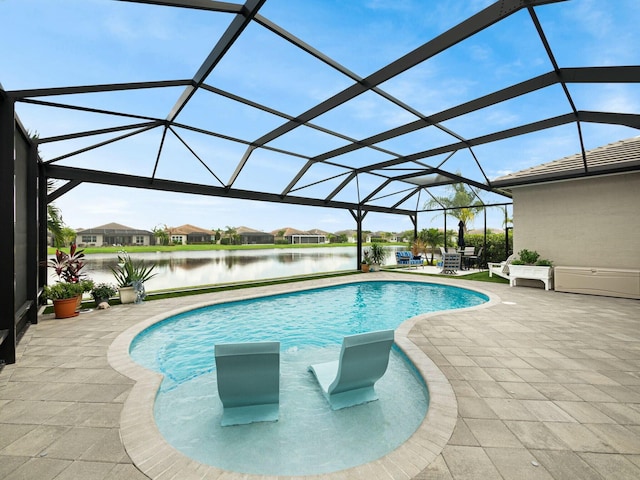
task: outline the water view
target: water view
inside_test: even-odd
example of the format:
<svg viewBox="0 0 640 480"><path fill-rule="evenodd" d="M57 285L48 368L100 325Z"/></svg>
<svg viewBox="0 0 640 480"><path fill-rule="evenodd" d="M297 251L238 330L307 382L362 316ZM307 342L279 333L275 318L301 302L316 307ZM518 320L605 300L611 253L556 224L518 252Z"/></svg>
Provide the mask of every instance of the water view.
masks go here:
<svg viewBox="0 0 640 480"><path fill-rule="evenodd" d="M357 249L354 245L346 247L294 248L281 249L186 251L137 253L131 255L134 260L141 260L149 264L155 263L158 275L144 284L148 291L262 279L348 270L353 270L357 267L356 260ZM105 282L114 283L114 277L109 267L117 264L117 253L87 255L85 271L96 283ZM390 253L386 262L395 264L395 251L401 247L389 246ZM53 276L50 281L56 281Z"/></svg>

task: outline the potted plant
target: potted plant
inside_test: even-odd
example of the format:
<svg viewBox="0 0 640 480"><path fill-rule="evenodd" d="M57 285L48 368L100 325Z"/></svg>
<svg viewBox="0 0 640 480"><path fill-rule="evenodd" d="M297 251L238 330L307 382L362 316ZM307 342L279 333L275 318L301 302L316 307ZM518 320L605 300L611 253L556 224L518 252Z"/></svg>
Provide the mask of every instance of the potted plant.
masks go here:
<svg viewBox="0 0 640 480"><path fill-rule="evenodd" d="M127 252L122 251L118 255L118 264L114 267L110 267L116 280L117 285L119 289L119 294L121 303L137 303L143 300L146 295L144 288L144 282L154 277L157 273L153 272L155 265L145 266L142 260L134 261Z"/></svg>
<svg viewBox="0 0 640 480"><path fill-rule="evenodd" d="M540 280L544 283L546 290L549 290L553 279L552 261L545 259L540 259L540 254L536 251L532 251L524 249L518 252L518 257L512 261L509 267L509 275L510 285L514 287L517 278Z"/></svg>
<svg viewBox="0 0 640 480"><path fill-rule="evenodd" d="M368 273L370 269L371 258L368 250L364 250L363 253L363 257L361 263L361 271L364 273Z"/></svg>
<svg viewBox="0 0 640 480"><path fill-rule="evenodd" d="M52 301L54 305L54 310L56 318L67 318L68 314L56 312L60 308L66 308L71 305L71 301L61 302L61 300L75 300L75 306L74 311L80 308L82 300L82 296L84 292L89 292L93 287L93 281L87 278L82 271L85 265L84 260L84 249L78 250L76 244L72 243L68 254L56 248L55 257L41 264L53 269L58 279L57 283L51 286L45 286L43 292L43 298Z"/></svg>
<svg viewBox="0 0 640 480"><path fill-rule="evenodd" d="M51 300L53 304L54 310L55 318L66 318L73 317L78 315L77 308L77 296L82 294L82 285L78 283L61 282L57 282L51 285L45 285L43 288L42 298L45 300Z"/></svg>
<svg viewBox="0 0 640 480"><path fill-rule="evenodd" d="M371 260L370 271L380 271L380 265L383 264L387 256L387 251L385 250L383 245L377 242L374 242L371 247Z"/></svg>
<svg viewBox="0 0 640 480"><path fill-rule="evenodd" d="M93 298L96 305L98 305L103 302L108 302L110 298L116 295L117 291L116 287L110 283L100 283L95 285L91 290L90 293Z"/></svg>
<svg viewBox="0 0 640 480"><path fill-rule="evenodd" d="M44 265L53 269L59 281L70 283L77 283L87 276L81 271L85 265L84 260L84 249L78 250L76 245L74 242L70 247L70 251L68 254L58 249L56 249L55 257L43 263Z"/></svg>
<svg viewBox="0 0 640 480"><path fill-rule="evenodd" d="M81 306L83 295L85 293L90 293L94 286L94 281L88 278L84 278L78 282L80 292L77 298L77 307L80 308Z"/></svg>

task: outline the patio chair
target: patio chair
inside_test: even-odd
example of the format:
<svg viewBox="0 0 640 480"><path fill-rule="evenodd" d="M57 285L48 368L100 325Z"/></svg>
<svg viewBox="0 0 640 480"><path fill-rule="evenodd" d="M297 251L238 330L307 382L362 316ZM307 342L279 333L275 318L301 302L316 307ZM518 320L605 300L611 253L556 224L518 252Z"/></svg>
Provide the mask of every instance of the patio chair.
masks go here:
<svg viewBox="0 0 640 480"><path fill-rule="evenodd" d="M324 395L328 401L332 410L337 410L377 400L378 398L373 385L385 374L388 365L390 352L394 339L394 330L385 330L347 336L343 340L339 360L310 366L309 369L315 376Z"/></svg>
<svg viewBox="0 0 640 480"><path fill-rule="evenodd" d="M217 375L218 393L223 406L222 426L237 425L267 421L277 421L279 414L279 378L280 342L256 342L254 343L220 344L215 345L215 356Z"/></svg>
<svg viewBox="0 0 640 480"><path fill-rule="evenodd" d="M480 247L477 253L478 254L474 254L466 256L466 261L469 268L470 268L475 265L477 267L475 268L480 268L480 261L483 249L483 247Z"/></svg>
<svg viewBox="0 0 640 480"><path fill-rule="evenodd" d="M513 253L505 261L498 263L488 263L489 273L490 278L495 274L501 277L510 280L509 273L509 266L516 257Z"/></svg>
<svg viewBox="0 0 640 480"><path fill-rule="evenodd" d="M414 266L417 268L418 265L425 267L421 256L415 256L409 251L396 251L396 260L398 265Z"/></svg>
<svg viewBox="0 0 640 480"><path fill-rule="evenodd" d="M462 270L469 270L471 262L471 257L475 256L475 246L466 246L461 249L457 252L462 254L461 265Z"/></svg>
<svg viewBox="0 0 640 480"><path fill-rule="evenodd" d="M442 261L442 269L440 273L445 274L456 274L457 270L461 268L461 263L462 255L459 253L452 253L447 251L442 247L440 247L441 251Z"/></svg>

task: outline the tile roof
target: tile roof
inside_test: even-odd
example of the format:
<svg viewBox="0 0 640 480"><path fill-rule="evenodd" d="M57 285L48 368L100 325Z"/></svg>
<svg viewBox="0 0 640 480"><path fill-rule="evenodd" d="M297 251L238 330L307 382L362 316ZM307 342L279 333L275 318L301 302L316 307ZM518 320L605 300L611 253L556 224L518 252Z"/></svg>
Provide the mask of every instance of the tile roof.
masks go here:
<svg viewBox="0 0 640 480"><path fill-rule="evenodd" d="M107 224L77 231L78 234L126 234L131 235L140 234L150 235L154 234L150 231L141 229L137 229L127 226L112 222Z"/></svg>
<svg viewBox="0 0 640 480"><path fill-rule="evenodd" d="M216 234L213 231L199 227L189 224L184 225L170 228L172 234L183 234L200 233L204 233L210 235Z"/></svg>
<svg viewBox="0 0 640 480"><path fill-rule="evenodd" d="M569 179L573 178L636 171L640 171L640 135L605 145L586 152L586 169L582 153L576 154L513 173L492 180L492 186L499 188L543 182Z"/></svg>
<svg viewBox="0 0 640 480"><path fill-rule="evenodd" d="M270 233L277 237L280 232L284 232L283 235L285 237L293 235L326 235L327 233L316 229L309 231L305 231L297 229L290 227L286 227L274 230Z"/></svg>
<svg viewBox="0 0 640 480"><path fill-rule="evenodd" d="M236 228L236 232L239 234L268 234L270 233L254 229L249 227L244 226L240 226Z"/></svg>

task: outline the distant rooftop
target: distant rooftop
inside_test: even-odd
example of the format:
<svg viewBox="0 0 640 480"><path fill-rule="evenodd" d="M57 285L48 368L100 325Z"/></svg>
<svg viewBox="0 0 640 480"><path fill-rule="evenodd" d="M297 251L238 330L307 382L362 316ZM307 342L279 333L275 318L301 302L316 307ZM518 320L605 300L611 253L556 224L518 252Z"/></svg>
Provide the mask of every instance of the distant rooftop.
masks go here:
<svg viewBox="0 0 640 480"><path fill-rule="evenodd" d="M136 229L131 227L116 223L111 222L107 224L87 229L78 230L77 234L108 234L115 235L119 234L136 235L148 235L153 233L149 231L141 229Z"/></svg>

